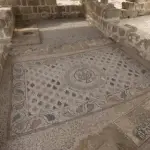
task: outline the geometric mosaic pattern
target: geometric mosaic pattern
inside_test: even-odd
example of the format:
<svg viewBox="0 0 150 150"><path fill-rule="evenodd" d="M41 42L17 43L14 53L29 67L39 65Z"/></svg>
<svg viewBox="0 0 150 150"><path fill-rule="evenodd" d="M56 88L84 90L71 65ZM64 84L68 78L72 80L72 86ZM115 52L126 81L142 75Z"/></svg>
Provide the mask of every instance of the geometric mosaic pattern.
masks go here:
<svg viewBox="0 0 150 150"><path fill-rule="evenodd" d="M13 88L12 97L11 126L10 135L14 136L31 132L62 122L69 120L82 115L109 107L115 104L118 104L132 97L132 89L137 89L139 90L150 86L150 72L130 58L123 52L118 49L111 46L105 46L96 50L65 56L54 58L48 58L40 60L23 62L17 63L13 65Z"/></svg>

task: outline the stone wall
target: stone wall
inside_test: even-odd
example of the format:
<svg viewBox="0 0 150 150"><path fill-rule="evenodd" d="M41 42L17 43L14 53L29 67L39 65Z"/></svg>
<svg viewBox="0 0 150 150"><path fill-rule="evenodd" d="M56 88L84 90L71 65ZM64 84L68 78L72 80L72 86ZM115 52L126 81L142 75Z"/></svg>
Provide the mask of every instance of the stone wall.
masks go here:
<svg viewBox="0 0 150 150"><path fill-rule="evenodd" d="M15 15L17 19L30 20L30 19L45 18L56 18L73 17L79 17L84 16L84 10L82 5L77 5L59 6L57 5L56 0L0 0L0 5L5 6L10 6L12 7L14 11L14 15Z"/></svg>
<svg viewBox="0 0 150 150"><path fill-rule="evenodd" d="M123 25L119 23L120 21L119 17L120 19L121 10L115 9L112 4L106 4L95 1L87 0L85 4L86 8L86 17L89 22L95 26L106 36L112 39L121 45L122 45L129 48L126 48L126 52L128 53L137 59L148 68L150 69L150 39L147 39L145 33L143 36L143 33L139 31L137 31L137 28L133 26L127 24ZM107 12L107 13L104 12L108 11Z"/></svg>

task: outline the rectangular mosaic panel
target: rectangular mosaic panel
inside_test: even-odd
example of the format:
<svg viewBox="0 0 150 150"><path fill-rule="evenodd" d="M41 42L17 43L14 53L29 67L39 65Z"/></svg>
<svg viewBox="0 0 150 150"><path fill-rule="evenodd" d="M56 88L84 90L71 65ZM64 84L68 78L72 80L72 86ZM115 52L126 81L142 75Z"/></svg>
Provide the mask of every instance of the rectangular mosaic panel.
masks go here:
<svg viewBox="0 0 150 150"><path fill-rule="evenodd" d="M96 50L65 56L54 58L50 57L45 59L33 61L20 62L13 65L13 86L12 101L11 124L10 136L14 136L39 130L61 122L67 121L86 114L100 110L125 101L131 98L149 86L150 80L150 74L148 71L117 48L114 48L110 46L105 46Z"/></svg>

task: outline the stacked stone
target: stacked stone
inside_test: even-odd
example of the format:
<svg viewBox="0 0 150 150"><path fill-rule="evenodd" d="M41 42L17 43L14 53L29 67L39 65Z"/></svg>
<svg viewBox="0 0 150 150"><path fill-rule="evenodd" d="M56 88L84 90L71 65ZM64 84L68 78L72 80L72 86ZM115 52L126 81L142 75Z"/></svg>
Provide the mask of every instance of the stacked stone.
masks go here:
<svg viewBox="0 0 150 150"><path fill-rule="evenodd" d="M86 10L87 8L86 12L90 13L91 15L95 16L95 19L97 16L97 20L105 20L109 21L112 20L110 21L114 20L115 21L120 19L120 10L116 8L115 8L113 4L109 4L108 1L109 0L101 0L101 2L95 1L93 1L87 0L86 5Z"/></svg>
<svg viewBox="0 0 150 150"><path fill-rule="evenodd" d="M130 18L139 16L146 15L150 14L150 0L126 0L126 2L123 2L122 5L122 18Z"/></svg>
<svg viewBox="0 0 150 150"><path fill-rule="evenodd" d="M102 0L101 2L95 1L87 0L86 5L86 17L88 21L99 29L104 35L115 38L117 41L117 35L119 31L118 30L120 29L117 29L116 24L119 22L120 18L120 9L115 8L113 4L108 3L108 1L106 0ZM124 32L120 31L120 35L122 38L125 34Z"/></svg>

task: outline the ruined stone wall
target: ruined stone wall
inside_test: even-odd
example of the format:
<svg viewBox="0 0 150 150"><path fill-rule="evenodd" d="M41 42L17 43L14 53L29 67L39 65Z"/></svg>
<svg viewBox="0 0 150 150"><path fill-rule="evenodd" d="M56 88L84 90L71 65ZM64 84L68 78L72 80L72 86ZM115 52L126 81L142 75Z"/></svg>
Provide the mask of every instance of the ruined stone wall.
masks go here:
<svg viewBox="0 0 150 150"><path fill-rule="evenodd" d="M122 14L121 10L115 9L112 4L106 4L95 1L87 0L86 4L85 2L86 10L86 17L89 22L93 25L97 27L105 36L109 37L124 47L128 47L124 50L128 53L137 59L144 65L148 68L150 68L150 40L146 38L146 33L144 34L140 31L138 31L136 27L126 24L124 25L120 24L120 19Z"/></svg>
<svg viewBox="0 0 150 150"><path fill-rule="evenodd" d="M77 17L84 16L84 11L83 6L79 5L74 5L62 6L58 6L56 2L56 0L0 0L0 5L3 6L12 6L14 13L17 19L30 20L30 19L45 18L55 18L72 17Z"/></svg>
<svg viewBox="0 0 150 150"><path fill-rule="evenodd" d="M150 0L126 0L126 2L123 2L122 5L122 10L123 16L122 16L123 18L128 17L128 18L133 17L141 16L145 15L149 15L150 13Z"/></svg>

